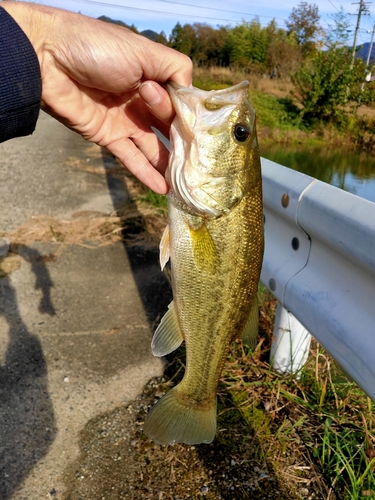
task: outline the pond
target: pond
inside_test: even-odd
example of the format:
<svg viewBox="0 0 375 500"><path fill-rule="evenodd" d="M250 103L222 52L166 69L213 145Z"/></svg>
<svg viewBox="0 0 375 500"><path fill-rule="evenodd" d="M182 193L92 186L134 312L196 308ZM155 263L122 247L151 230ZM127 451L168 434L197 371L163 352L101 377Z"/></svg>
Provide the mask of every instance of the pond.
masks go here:
<svg viewBox="0 0 375 500"><path fill-rule="evenodd" d="M328 146L324 149L310 148L280 144L266 145L260 144L261 156L270 160L308 175L347 191L375 203L375 155L365 152L348 151L343 148L339 149Z"/></svg>

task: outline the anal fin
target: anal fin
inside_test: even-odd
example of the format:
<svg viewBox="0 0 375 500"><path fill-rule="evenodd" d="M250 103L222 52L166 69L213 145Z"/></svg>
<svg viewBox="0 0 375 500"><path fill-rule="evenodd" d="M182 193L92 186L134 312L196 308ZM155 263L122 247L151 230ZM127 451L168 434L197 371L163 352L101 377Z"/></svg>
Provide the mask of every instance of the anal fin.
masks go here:
<svg viewBox="0 0 375 500"><path fill-rule="evenodd" d="M173 300L168 306L168 310L161 320L161 321L154 334L151 345L153 355L157 357L161 357L166 355L178 348L184 339L180 329Z"/></svg>

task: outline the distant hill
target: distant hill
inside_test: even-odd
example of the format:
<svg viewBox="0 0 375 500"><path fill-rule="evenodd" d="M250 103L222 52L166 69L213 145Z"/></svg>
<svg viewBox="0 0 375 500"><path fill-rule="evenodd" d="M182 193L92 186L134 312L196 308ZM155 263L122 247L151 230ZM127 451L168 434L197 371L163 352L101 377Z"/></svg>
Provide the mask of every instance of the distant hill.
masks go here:
<svg viewBox="0 0 375 500"><path fill-rule="evenodd" d="M156 40L159 35L160 34L152 30L147 29L140 32L140 34L153 41L157 41Z"/></svg>
<svg viewBox="0 0 375 500"><path fill-rule="evenodd" d="M120 26L125 27L137 33L139 33L138 32L137 28L133 25L129 25L119 20L114 20L104 15L98 17L99 20L110 23L115 24Z"/></svg>
<svg viewBox="0 0 375 500"><path fill-rule="evenodd" d="M156 32L148 29L141 32L138 32L137 28L133 25L129 25L122 21L118 20L114 20L109 17L103 15L97 18L99 19L99 20L110 23L119 25L120 26L125 27L132 30L133 31L140 34L153 41L156 41L157 37L159 37L159 33Z"/></svg>
<svg viewBox="0 0 375 500"><path fill-rule="evenodd" d="M370 43L368 42L356 48L359 49L356 53L356 57L359 57L365 61L367 60ZM372 48L370 59L370 62L374 62L375 60L375 43Z"/></svg>

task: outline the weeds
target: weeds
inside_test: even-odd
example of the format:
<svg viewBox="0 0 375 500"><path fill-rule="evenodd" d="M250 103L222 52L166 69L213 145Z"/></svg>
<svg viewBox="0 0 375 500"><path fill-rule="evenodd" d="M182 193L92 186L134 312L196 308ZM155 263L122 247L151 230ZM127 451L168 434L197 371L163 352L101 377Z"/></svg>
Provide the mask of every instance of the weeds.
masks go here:
<svg viewBox="0 0 375 500"><path fill-rule="evenodd" d="M160 214L166 215L167 209L167 197L156 193L150 189L147 189L145 193L139 195L138 200L142 202L150 204L153 207L157 209Z"/></svg>

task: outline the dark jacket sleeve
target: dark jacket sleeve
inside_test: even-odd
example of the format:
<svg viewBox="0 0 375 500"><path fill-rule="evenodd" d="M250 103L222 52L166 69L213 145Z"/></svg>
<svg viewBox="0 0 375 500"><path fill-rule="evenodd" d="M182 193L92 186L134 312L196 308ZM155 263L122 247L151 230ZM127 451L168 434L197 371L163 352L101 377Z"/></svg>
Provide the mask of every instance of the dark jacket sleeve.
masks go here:
<svg viewBox="0 0 375 500"><path fill-rule="evenodd" d="M34 131L40 108L42 86L39 62L36 54L29 40L18 24L14 20L4 9L0 7L0 142L16 137L28 135Z"/></svg>

